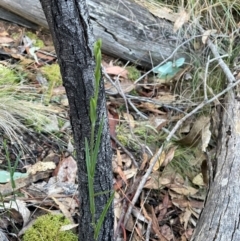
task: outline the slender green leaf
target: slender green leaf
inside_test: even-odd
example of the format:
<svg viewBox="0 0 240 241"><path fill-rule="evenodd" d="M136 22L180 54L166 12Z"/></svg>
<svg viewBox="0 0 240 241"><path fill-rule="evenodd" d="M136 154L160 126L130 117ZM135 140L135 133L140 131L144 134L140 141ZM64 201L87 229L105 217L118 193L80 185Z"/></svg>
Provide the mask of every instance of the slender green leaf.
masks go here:
<svg viewBox="0 0 240 241"><path fill-rule="evenodd" d="M94 231L94 237L96 240L98 236L104 220L106 216L108 210L111 205L112 201L113 201L115 192L113 192L108 200L108 201L105 206L103 210L97 223L96 227Z"/></svg>

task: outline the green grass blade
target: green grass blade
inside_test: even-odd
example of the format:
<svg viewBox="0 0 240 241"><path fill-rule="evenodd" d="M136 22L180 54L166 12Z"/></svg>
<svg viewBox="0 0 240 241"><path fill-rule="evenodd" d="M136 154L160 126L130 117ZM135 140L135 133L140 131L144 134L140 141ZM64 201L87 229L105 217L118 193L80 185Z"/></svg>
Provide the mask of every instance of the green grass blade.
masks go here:
<svg viewBox="0 0 240 241"><path fill-rule="evenodd" d="M93 178L94 178L91 173L91 167L92 163L91 162L91 158L89 152L89 147L88 142L86 137L85 140L85 154L87 170L88 180L88 187L90 203L90 210L92 215L94 216L95 210L94 195L94 191L93 182L94 182Z"/></svg>
<svg viewBox="0 0 240 241"><path fill-rule="evenodd" d="M95 171L97 161L97 157L101 141L102 132L103 128L103 118L100 123L99 129L98 130L97 137L93 153L93 157L94 169Z"/></svg>
<svg viewBox="0 0 240 241"><path fill-rule="evenodd" d="M108 200L108 201L105 206L103 210L97 223L96 227L94 231L94 237L96 240L98 236L103 223L104 219L106 216L108 210L111 205L112 201L113 201L115 192L113 192Z"/></svg>

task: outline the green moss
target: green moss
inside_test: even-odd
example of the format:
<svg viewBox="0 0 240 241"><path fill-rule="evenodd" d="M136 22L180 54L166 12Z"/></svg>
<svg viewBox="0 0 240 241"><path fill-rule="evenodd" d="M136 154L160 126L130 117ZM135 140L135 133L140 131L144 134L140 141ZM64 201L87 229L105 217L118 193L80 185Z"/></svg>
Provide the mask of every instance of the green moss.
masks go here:
<svg viewBox="0 0 240 241"><path fill-rule="evenodd" d="M130 66L126 67L126 68L128 72L128 76L130 80L134 81L138 79L138 77L139 79L141 75L140 71L137 70L136 67L132 66Z"/></svg>
<svg viewBox="0 0 240 241"><path fill-rule="evenodd" d="M40 48L44 47L44 42L37 37L37 35L31 32L26 32L26 36L30 38L34 43L33 43L35 47L39 47Z"/></svg>
<svg viewBox="0 0 240 241"><path fill-rule="evenodd" d="M62 85L62 80L59 65L57 64L53 64L51 65L47 65L41 68L41 70L44 76L48 81L48 88L46 96L45 103L48 104L52 96L52 92L54 88Z"/></svg>
<svg viewBox="0 0 240 241"><path fill-rule="evenodd" d="M71 231L59 231L62 226L65 225L70 224L70 221L67 219L62 215L56 215L48 214L42 216L38 218L31 228L28 229L24 235L23 240L26 241L40 241L38 240L45 241L77 241L78 239L77 235L75 234Z"/></svg>
<svg viewBox="0 0 240 241"><path fill-rule="evenodd" d="M17 83L19 80L19 76L14 72L16 71L10 70L12 69L6 67L2 65L0 65L0 85L11 85Z"/></svg>

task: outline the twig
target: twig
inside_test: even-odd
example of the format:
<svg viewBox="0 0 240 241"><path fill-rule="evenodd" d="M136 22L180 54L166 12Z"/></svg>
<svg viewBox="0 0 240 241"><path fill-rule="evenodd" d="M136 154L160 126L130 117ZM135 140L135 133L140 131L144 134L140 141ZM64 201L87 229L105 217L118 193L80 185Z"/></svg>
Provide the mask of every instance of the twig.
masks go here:
<svg viewBox="0 0 240 241"><path fill-rule="evenodd" d="M209 60L210 60L210 56L208 54L208 61L207 61L205 69L205 74L203 83L204 87L204 101L207 101L208 100L207 93L207 82L208 70L210 61Z"/></svg>
<svg viewBox="0 0 240 241"><path fill-rule="evenodd" d="M129 99L127 99L128 102L138 115L144 119L148 120L148 117L141 113L134 105L131 101L130 97Z"/></svg>
<svg viewBox="0 0 240 241"><path fill-rule="evenodd" d="M218 62L220 66L225 74L228 80L229 84L233 83L235 80L235 78L229 68L222 59L218 52L217 48L209 38L208 37L207 44L211 50L214 56L214 57L218 59ZM204 32L204 30L200 24L198 24L198 27L203 34Z"/></svg>
<svg viewBox="0 0 240 241"><path fill-rule="evenodd" d="M153 221L149 220L146 232L145 241L149 241L151 228L152 222Z"/></svg>

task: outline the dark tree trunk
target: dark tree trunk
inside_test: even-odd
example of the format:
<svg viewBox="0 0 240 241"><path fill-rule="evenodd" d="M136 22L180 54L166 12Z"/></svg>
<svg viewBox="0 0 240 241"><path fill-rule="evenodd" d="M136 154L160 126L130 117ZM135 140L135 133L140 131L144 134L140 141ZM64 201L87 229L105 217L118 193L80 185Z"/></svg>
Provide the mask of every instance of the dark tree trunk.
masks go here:
<svg viewBox="0 0 240 241"><path fill-rule="evenodd" d="M230 91L226 99L225 103L227 103L224 109L222 124L220 128L221 136L219 139L218 151L216 159L214 162L213 182L211 183L205 206L197 225L192 241L240 241L240 121L240 103L238 98L233 91Z"/></svg>
<svg viewBox="0 0 240 241"><path fill-rule="evenodd" d="M103 39L103 49L104 53L124 59L129 60L134 63L149 67L155 66L171 55L174 50L186 39L188 35L191 36L191 33L188 34L184 29L181 34L173 32L173 24L169 21L154 16L148 9L141 6L133 0L86 0L89 8L91 24L93 25L93 32L95 37ZM44 27L47 27L47 23L42 10L39 0L0 0L0 7L12 12L32 22ZM189 60L189 49L187 45L184 45L175 53L174 58L185 57L187 63ZM16 20L13 16L11 19L16 22Z"/></svg>
<svg viewBox="0 0 240 241"><path fill-rule="evenodd" d="M94 241L92 223L89 205L88 182L85 158L85 148L84 141L85 137L89 138L90 134L89 104L94 92L94 74L93 43L94 41L91 27L89 23L89 18L87 6L85 0L40 0L49 25L58 58L64 84L69 101L71 122L72 126L78 165L79 199L80 204L79 211L80 216L79 221L79 240L84 241ZM99 93L98 108L98 120L97 127L99 124L99 120L104 118L104 125L98 157L95 179L95 193L105 192L106 194L95 197L96 213L96 219L97 221L105 205L109 199L112 186L111 150L110 143L106 110L103 81L101 81ZM113 236L113 210L111 207L104 221L98 240L111 241Z"/></svg>

